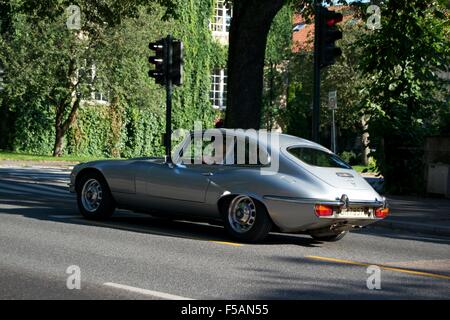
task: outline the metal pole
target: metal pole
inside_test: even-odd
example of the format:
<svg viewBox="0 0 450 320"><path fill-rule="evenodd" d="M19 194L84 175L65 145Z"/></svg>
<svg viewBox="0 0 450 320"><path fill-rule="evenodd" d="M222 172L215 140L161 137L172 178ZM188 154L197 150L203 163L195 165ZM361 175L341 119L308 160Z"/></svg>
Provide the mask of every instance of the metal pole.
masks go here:
<svg viewBox="0 0 450 320"><path fill-rule="evenodd" d="M315 28L314 51L314 83L313 104L312 127L312 140L317 143L320 143L320 136L319 132L320 128L320 66L319 39L320 10L321 6L317 0L315 0Z"/></svg>
<svg viewBox="0 0 450 320"><path fill-rule="evenodd" d="M166 78L166 132L165 136L166 158L166 163L172 163L171 152L172 147L171 144L171 138L172 130L171 126L172 112L172 98L173 88L171 75L172 55L173 57L172 47L171 42L172 44L172 38L169 34L166 39L166 68L165 72Z"/></svg>
<svg viewBox="0 0 450 320"><path fill-rule="evenodd" d="M336 153L336 133L335 116L335 110L333 107L332 112L332 145L332 149L333 153Z"/></svg>
<svg viewBox="0 0 450 320"><path fill-rule="evenodd" d="M4 82L3 84L4 78L3 80L4 75L4 71L2 65L3 65L1 61L0 62L0 92L1 92L5 89L3 88Z"/></svg>

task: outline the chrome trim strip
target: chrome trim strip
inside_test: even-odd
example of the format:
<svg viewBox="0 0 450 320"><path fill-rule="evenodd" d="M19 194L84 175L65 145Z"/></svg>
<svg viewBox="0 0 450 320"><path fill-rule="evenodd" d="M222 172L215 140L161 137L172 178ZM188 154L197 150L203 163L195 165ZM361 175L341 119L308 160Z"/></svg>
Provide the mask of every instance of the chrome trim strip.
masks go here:
<svg viewBox="0 0 450 320"><path fill-rule="evenodd" d="M280 201L293 203L308 204L320 204L334 206L342 206L346 204L343 201L339 200L313 199L315 198L303 198L291 197L277 196L267 195L262 197L267 200ZM354 206L376 207L380 207L385 206L385 201L373 200L375 201L349 201L349 205Z"/></svg>

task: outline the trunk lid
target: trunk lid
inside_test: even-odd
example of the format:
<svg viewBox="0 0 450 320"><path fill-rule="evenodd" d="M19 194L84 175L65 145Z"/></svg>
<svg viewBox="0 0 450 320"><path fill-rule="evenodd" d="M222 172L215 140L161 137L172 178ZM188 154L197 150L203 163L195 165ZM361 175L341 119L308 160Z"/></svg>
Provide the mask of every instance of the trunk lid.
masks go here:
<svg viewBox="0 0 450 320"><path fill-rule="evenodd" d="M334 168L319 167L309 166L305 166L305 169L318 178L333 187L342 189L355 190L371 190L372 188L368 182L358 173L352 169Z"/></svg>

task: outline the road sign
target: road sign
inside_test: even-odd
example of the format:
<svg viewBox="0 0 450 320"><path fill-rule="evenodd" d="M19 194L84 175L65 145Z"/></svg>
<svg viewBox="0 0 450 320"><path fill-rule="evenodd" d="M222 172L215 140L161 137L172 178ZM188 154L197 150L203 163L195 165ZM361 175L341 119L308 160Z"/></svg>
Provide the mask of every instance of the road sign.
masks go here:
<svg viewBox="0 0 450 320"><path fill-rule="evenodd" d="M337 109L337 91L331 91L330 90L329 95L328 105L330 109Z"/></svg>

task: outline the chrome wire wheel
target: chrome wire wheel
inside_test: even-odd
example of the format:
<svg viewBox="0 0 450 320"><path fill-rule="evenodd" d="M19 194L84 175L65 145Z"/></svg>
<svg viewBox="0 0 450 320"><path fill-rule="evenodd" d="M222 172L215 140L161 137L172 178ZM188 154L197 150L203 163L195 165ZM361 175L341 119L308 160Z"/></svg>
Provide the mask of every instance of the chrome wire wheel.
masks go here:
<svg viewBox="0 0 450 320"><path fill-rule="evenodd" d="M101 204L103 197L103 191L100 182L95 179L89 179L84 185L82 190L81 197L82 204L85 210L92 213L98 210Z"/></svg>
<svg viewBox="0 0 450 320"><path fill-rule="evenodd" d="M234 198L229 207L228 214L228 221L232 229L236 232L241 234L249 231L253 226L255 222L256 218L256 208L255 204L251 198L247 196L239 196Z"/></svg>

